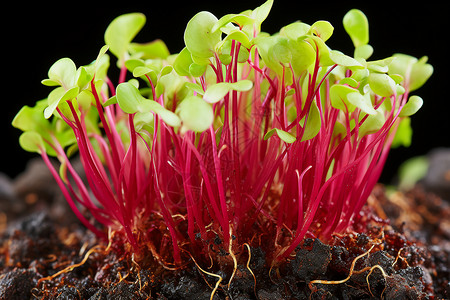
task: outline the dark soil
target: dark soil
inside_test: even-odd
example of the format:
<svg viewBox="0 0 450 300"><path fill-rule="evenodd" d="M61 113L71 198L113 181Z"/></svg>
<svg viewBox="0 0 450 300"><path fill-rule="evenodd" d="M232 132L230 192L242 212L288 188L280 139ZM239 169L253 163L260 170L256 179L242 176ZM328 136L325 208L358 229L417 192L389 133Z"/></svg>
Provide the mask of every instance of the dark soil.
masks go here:
<svg viewBox="0 0 450 300"><path fill-rule="evenodd" d="M160 264L144 267L135 263L132 257L121 255L121 250L110 248L81 226L71 212L42 164L33 161L23 175L11 181L4 175L0 181L0 299L191 299L235 299L258 299L262 300L277 299L450 299L450 205L444 198L420 184L407 192L396 192L388 197L384 185L377 186L362 213L363 228L354 228L358 232L335 236L325 244L317 239L306 239L289 261L276 268L270 268L262 248L241 248L239 264L232 278L230 272L199 266L192 261L183 267L174 270Z"/></svg>

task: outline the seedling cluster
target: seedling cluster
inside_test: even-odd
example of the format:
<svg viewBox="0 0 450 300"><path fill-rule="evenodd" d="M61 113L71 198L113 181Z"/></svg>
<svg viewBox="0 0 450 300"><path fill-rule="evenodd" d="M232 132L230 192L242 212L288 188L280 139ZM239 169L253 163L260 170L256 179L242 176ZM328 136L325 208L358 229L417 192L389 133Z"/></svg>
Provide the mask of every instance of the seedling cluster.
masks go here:
<svg viewBox="0 0 450 300"><path fill-rule="evenodd" d="M261 25L269 13L273 0L269 0L257 8L219 18L206 11L199 12L188 22L184 35L185 46L178 54L170 54L162 40L137 44L133 40L147 19L140 13L125 14L112 21L105 33L105 45L91 64L78 67L70 58L62 58L52 65L43 84L53 88L47 98L21 109L12 124L23 131L19 142L25 150L39 153L48 166L73 211L84 225L102 238L113 231L137 259L144 253L152 253L153 258L164 264L180 264L192 257L198 261L217 261L244 245L263 248L274 263L281 262L290 255L305 237L314 236L326 241L334 233L347 231L359 219L361 210L379 178L391 146L410 143L410 117L422 106L422 98L409 94L424 84L433 70L426 57L419 59L401 53L381 60L368 61L373 50L368 41L368 20L360 10L352 9L344 16L343 25L355 47L354 55L350 56L329 47L326 43L333 33L333 27L328 21L318 21L311 25L300 22L291 23L272 35L261 31ZM117 85L107 75L113 57L120 73ZM85 174L77 174L71 158L79 155ZM60 161L60 170L54 168L50 156Z"/></svg>

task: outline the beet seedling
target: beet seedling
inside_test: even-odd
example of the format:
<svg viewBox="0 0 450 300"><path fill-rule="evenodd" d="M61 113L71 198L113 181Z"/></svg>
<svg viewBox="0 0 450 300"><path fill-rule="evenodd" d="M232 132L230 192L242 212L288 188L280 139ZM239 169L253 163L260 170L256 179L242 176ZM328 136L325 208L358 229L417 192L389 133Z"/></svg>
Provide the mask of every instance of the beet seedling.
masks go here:
<svg viewBox="0 0 450 300"><path fill-rule="evenodd" d="M375 62L369 60L373 50L368 43L368 21L360 10L351 10L344 17L343 25L355 47L354 55L350 56L329 47L326 43L333 33L333 27L328 21L318 21L311 25L299 22L290 23L272 35L261 31L261 25L269 13L273 1L269 0L258 8L218 18L209 12L199 12L188 22L184 35L185 46L178 54L170 54L163 42L159 40L144 44L132 42L145 23L145 16L138 13L125 14L115 19L106 30L104 46L93 63L78 68L70 58L62 58L52 65L43 84L53 88L47 99L38 101L34 107L24 106L13 121L13 125L23 131L19 142L25 150L39 153L47 164L72 209L83 224L99 236L106 237L105 227L120 234L126 250L138 259L142 253L149 252L163 264L180 264L192 255L198 263L212 259L217 262L243 245L263 248L274 263L281 262L289 256L306 236L314 236L326 241L334 233L351 229L380 175L392 144L410 144L409 118L422 106L422 98L409 94L423 85L433 71L425 57L418 59L401 53ZM116 64L121 72L117 85L108 76L108 69ZM83 177L76 172L70 159L79 156L84 169ZM59 170L54 169L49 157L56 157L61 164Z"/></svg>

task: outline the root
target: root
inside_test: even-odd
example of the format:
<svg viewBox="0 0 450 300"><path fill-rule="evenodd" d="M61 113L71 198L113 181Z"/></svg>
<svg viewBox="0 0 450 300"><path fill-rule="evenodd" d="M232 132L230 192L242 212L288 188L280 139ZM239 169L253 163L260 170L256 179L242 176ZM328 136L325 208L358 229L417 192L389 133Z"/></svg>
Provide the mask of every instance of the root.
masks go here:
<svg viewBox="0 0 450 300"><path fill-rule="evenodd" d="M153 243L149 242L148 241L147 246L150 251L152 255L152 256L156 262L165 269L171 271L175 271L179 269L179 267L173 267L169 266L169 263L165 262L162 257L158 254Z"/></svg>
<svg viewBox="0 0 450 300"><path fill-rule="evenodd" d="M408 267L409 267L409 264L407 260L405 259L407 258L402 257L400 254L404 248L400 248L398 252L395 260L392 264L392 267L396 266L394 265L397 264L399 258L403 259L401 260L405 262Z"/></svg>
<svg viewBox="0 0 450 300"><path fill-rule="evenodd" d="M386 281L386 279L387 275L382 267L378 265L374 265L376 266L371 267L369 272L367 276L366 277L366 283L367 281L369 291L372 297L374 297L374 296L371 290L369 281L369 277L373 271L376 268L380 270L382 274L385 281ZM382 299L382 296L386 288L386 284L380 296Z"/></svg>
<svg viewBox="0 0 450 300"><path fill-rule="evenodd" d="M253 272L249 266L251 259L251 249L249 245L250 244L245 243L244 246L246 246L248 251L249 257L247 262L246 265L247 268L253 277L254 281L254 285L253 290L254 288L254 294L257 299L258 299L258 297L256 291L256 278Z"/></svg>
<svg viewBox="0 0 450 300"><path fill-rule="evenodd" d="M213 273L208 272L202 269L197 263L193 257L190 253L186 251L189 255L193 261L194 263L200 271L208 275L218 278L218 280L215 285L215 286L212 291L210 296L210 300L212 300L214 296L214 295L223 279L221 276ZM208 281L207 284L209 285Z"/></svg>
<svg viewBox="0 0 450 300"><path fill-rule="evenodd" d="M60 271L50 276L49 276L39 279L37 285L39 285L44 281L46 281L51 280L60 275L66 273L70 272L74 269L84 264L92 253L104 251L103 246L99 245L95 245L97 246L92 247L85 255L82 261L79 263L71 265Z"/></svg>
<svg viewBox="0 0 450 300"><path fill-rule="evenodd" d="M326 280L315 280L311 281L308 285L311 291L315 291L317 289L312 285L315 284L341 284L346 282L355 274L359 274L364 272L369 271L368 275L366 276L366 280L368 287L370 293L372 297L374 297L373 293L372 293L369 281L369 277L375 269L379 269L381 272L385 281L386 281L387 274L384 270L380 265L376 265L371 267L366 267L360 270L356 271L354 269L357 261L361 258L369 254L371 250L375 247L376 243L375 245L372 245L370 249L364 253L358 256L353 260L351 265L349 274L345 279L339 280L334 280L330 281ZM381 299L386 287L386 285L381 294Z"/></svg>
<svg viewBox="0 0 450 300"><path fill-rule="evenodd" d="M236 257L233 252L232 249L232 240L233 240L231 236L231 227L230 229L230 233L229 250L230 256L232 257L233 263L233 271L227 286L228 290L230 289L230 285L235 275L237 268L237 261Z"/></svg>

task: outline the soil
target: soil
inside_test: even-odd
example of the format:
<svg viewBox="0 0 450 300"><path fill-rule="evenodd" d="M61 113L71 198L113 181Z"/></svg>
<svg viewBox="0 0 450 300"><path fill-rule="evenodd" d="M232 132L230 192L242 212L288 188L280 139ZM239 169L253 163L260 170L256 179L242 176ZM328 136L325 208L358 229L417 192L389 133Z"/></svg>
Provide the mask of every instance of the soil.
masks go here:
<svg viewBox="0 0 450 300"><path fill-rule="evenodd" d="M135 263L134 259L98 240L77 221L42 163L33 160L23 174L13 179L0 175L0 299L159 299L258 299L262 300L279 299L450 299L450 205L446 198L422 183L407 191L387 192L387 187L381 184L377 186L361 214L361 228L354 228L353 232L334 236L329 242L323 243L318 239L306 238L291 258L279 267L270 269L263 249L256 247L242 247L238 267L232 273L199 266L192 260L181 268L175 269L159 264L144 267Z"/></svg>

